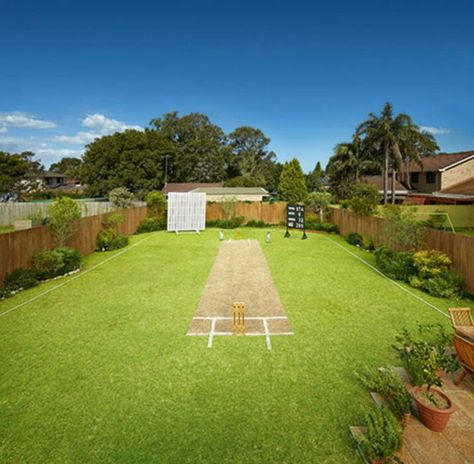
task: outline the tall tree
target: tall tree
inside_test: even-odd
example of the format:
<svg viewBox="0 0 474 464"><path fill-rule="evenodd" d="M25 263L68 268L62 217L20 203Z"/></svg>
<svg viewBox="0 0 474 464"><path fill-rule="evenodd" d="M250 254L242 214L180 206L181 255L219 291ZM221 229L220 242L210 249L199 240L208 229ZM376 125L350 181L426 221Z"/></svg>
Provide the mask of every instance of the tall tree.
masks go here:
<svg viewBox="0 0 474 464"><path fill-rule="evenodd" d="M98 138L88 145L84 154L81 175L82 180L88 187L89 193L93 195L104 195L113 189L119 187L124 187L141 196L152 190L160 189L163 185L163 161L165 156L172 156L176 153L173 144L166 138L156 131L147 130L143 132L135 130L128 130L124 132Z"/></svg>
<svg viewBox="0 0 474 464"><path fill-rule="evenodd" d="M304 175L299 162L296 158L295 158L290 161L284 163L282 171L280 175L279 184L279 194L281 199L290 202L299 202L303 201L307 198L308 194Z"/></svg>
<svg viewBox="0 0 474 464"><path fill-rule="evenodd" d="M323 186L322 179L324 175L324 171L323 171L320 163L319 160L316 164L314 169L305 176L308 192L318 192L323 190Z"/></svg>
<svg viewBox="0 0 474 464"><path fill-rule="evenodd" d="M250 179L259 186L266 186L271 182L272 178L271 168L275 162L276 158L276 154L272 151L268 150L268 146L270 139L259 129L247 126L243 126L236 129L228 135L228 141L231 151L229 155L227 170L232 177L237 176Z"/></svg>
<svg viewBox="0 0 474 464"><path fill-rule="evenodd" d="M225 143L226 139L223 131L219 126L212 124L206 115L199 113L192 113L179 117L177 112L165 113L163 117L154 119L150 123L152 132L156 132L174 145L173 155L170 159L168 176L169 180L180 182L209 182L222 181L225 176L225 162L229 149Z"/></svg>
<svg viewBox="0 0 474 464"><path fill-rule="evenodd" d="M71 157L63 157L59 162L51 164L50 171L61 173L76 179L80 179L80 169L83 161L79 158Z"/></svg>
<svg viewBox="0 0 474 464"><path fill-rule="evenodd" d="M34 184L34 179L44 168L39 161L33 160L34 154L31 152L23 152L19 154L12 154L0 151L0 194L5 194L9 197L19 196L23 193L36 187ZM25 178L30 178L33 182L24 182Z"/></svg>
<svg viewBox="0 0 474 464"><path fill-rule="evenodd" d="M399 171L404 160L404 154L416 160L421 151L416 146L422 146L429 151L427 147L431 146L433 150L437 149L437 145L432 143L435 139L420 131L419 127L415 125L410 117L404 113L394 115L391 103L386 103L383 108L379 117L373 113L369 113L369 118L361 124L356 131L357 136L362 137L362 148L367 157L373 159L381 161L383 174L384 204L388 203L388 183L389 169L392 168L392 201L395 201L395 195L394 186L396 178L396 172Z"/></svg>

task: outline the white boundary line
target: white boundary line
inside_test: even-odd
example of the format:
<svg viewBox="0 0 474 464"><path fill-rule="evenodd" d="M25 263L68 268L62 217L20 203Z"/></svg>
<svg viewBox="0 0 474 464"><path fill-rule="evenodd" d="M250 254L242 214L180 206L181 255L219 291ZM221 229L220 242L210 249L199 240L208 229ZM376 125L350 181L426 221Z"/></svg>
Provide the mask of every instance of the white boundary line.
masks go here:
<svg viewBox="0 0 474 464"><path fill-rule="evenodd" d="M360 261L386 279L406 293L438 312L445 317L449 319L449 317L446 313L436 306L417 295L386 275L378 269L354 253L334 240L322 234L317 234L320 236L330 241L337 246Z"/></svg>
<svg viewBox="0 0 474 464"><path fill-rule="evenodd" d="M104 260L88 269L84 270L68 280L56 286L51 288L40 294L24 302L19 304L8 310L0 313L0 317L4 316L28 304L33 302L57 289L62 287L79 278L85 275L110 261L128 252L128 251L152 237L154 235L149 235L151 236L146 237L138 242L131 245L124 250Z"/></svg>

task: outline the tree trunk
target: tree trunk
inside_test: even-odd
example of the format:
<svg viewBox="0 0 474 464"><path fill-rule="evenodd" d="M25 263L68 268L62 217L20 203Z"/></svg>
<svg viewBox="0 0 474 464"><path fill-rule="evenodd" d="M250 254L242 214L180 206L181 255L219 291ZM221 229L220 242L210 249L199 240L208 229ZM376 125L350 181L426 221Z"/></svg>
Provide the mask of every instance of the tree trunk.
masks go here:
<svg viewBox="0 0 474 464"><path fill-rule="evenodd" d="M322 207L321 207L319 212L320 214L320 221L321 223L324 222L324 211Z"/></svg>
<svg viewBox="0 0 474 464"><path fill-rule="evenodd" d="M392 172L391 187L392 195L391 200L392 204L395 204L395 186L396 176L396 172L395 168L392 168Z"/></svg>
<svg viewBox="0 0 474 464"><path fill-rule="evenodd" d="M389 150L385 149L384 154L384 166L383 171L384 169L383 176L383 186L384 194L383 201L384 205L386 205L388 201L388 168L389 162L388 164L389 159L388 155L388 151Z"/></svg>

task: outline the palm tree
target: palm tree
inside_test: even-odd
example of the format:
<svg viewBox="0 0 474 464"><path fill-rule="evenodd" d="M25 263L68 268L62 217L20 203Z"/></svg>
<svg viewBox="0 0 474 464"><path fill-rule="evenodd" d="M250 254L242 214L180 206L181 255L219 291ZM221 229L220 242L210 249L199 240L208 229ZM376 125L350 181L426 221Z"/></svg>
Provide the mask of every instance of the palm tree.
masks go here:
<svg viewBox="0 0 474 464"><path fill-rule="evenodd" d="M377 160L382 164L384 196L384 204L388 203L388 180L389 168L392 168L392 202L395 203L395 184L397 171L401 169L402 164L412 160L421 164L420 156L434 153L438 147L433 137L425 132L421 131L419 127L414 124L410 116L404 113L394 116L391 103L386 103L383 108L380 117L371 112L368 119L358 126L356 132L362 141L362 149L367 159Z"/></svg>

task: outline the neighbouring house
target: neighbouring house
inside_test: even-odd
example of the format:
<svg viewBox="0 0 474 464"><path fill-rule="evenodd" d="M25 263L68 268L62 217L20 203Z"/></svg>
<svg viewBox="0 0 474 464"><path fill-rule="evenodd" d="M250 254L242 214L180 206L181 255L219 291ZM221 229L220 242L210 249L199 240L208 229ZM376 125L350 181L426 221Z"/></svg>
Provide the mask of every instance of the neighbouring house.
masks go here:
<svg viewBox="0 0 474 464"><path fill-rule="evenodd" d="M168 193L185 193L194 191L198 188L220 188L224 186L224 182L218 182L216 183L166 183L162 190L163 195L166 197L168 196Z"/></svg>
<svg viewBox="0 0 474 464"><path fill-rule="evenodd" d="M400 174L400 180L411 189L424 193L445 192L459 184L464 184L474 177L474 151L465 151L467 152L449 153L445 153L421 158L422 166L414 162L410 162L407 167ZM468 193L474 194L474 190Z"/></svg>
<svg viewBox="0 0 474 464"><path fill-rule="evenodd" d="M194 192L199 192L206 193L207 201L213 201L218 202L225 201L230 199L238 201L243 201L258 202L262 201L270 196L269 192L263 188L259 187L201 187L194 190Z"/></svg>
<svg viewBox="0 0 474 464"><path fill-rule="evenodd" d="M216 201L214 202L224 201L230 199L234 199L237 201L261 201L270 196L269 192L263 188L259 187L224 187L224 183L167 183L162 190L162 191L166 198L168 194L174 192L184 193L189 192L197 192L206 193L207 201Z"/></svg>
<svg viewBox="0 0 474 464"><path fill-rule="evenodd" d="M383 183L383 176L379 175L375 175L373 176L365 176L363 179L364 182L374 185L382 196L384 192ZM395 181L395 199L396 203L400 203L404 201L409 192L396 178ZM392 179L389 175L388 182L388 196L390 200L392 197Z"/></svg>

